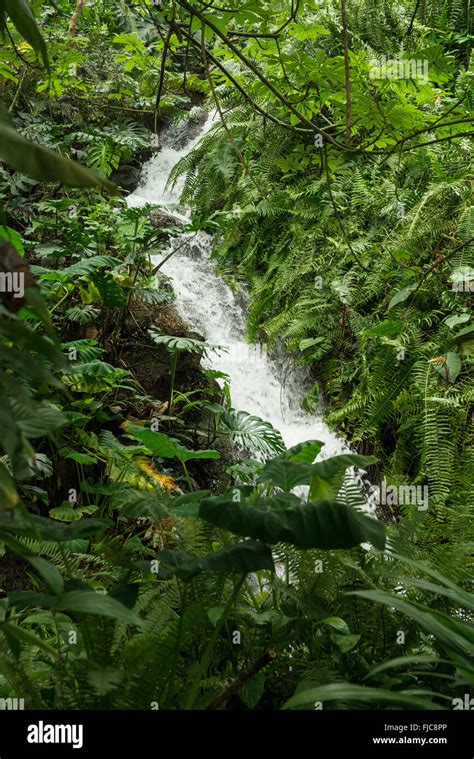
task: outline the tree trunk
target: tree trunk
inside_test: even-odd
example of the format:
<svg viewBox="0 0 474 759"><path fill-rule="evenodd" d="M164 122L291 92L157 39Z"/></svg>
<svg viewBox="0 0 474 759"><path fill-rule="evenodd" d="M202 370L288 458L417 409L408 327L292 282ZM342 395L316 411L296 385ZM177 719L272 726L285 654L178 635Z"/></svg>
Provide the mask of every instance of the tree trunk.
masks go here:
<svg viewBox="0 0 474 759"><path fill-rule="evenodd" d="M71 19L69 23L68 30L68 35L73 38L76 34L77 21L84 8L85 4L85 0L77 0L76 8Z"/></svg>

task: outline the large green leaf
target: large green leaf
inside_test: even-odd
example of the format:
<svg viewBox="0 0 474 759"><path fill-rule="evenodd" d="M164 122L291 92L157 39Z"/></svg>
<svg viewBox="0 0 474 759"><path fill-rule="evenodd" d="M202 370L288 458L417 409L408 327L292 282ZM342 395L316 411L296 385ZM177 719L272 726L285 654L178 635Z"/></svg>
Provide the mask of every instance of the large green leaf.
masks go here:
<svg viewBox="0 0 474 759"><path fill-rule="evenodd" d="M63 592L64 586L64 582L61 574L57 568L50 562L40 557L30 557L28 560L40 574L54 593L59 596Z"/></svg>
<svg viewBox="0 0 474 759"><path fill-rule="evenodd" d="M217 526L227 529L233 533L258 539L270 544L281 542L289 543L303 549L316 548L327 549L350 548L368 541L381 550L385 547L385 529L382 523L372 519L352 508L334 500L303 504L299 502L288 507L285 502L274 498L260 498L255 502L235 501L232 496L226 494L214 498L206 499L200 505L199 516Z"/></svg>
<svg viewBox="0 0 474 759"><path fill-rule="evenodd" d="M22 239L20 233L13 229L2 225L0 225L0 238L2 238L15 248L15 250L23 257L25 253L25 250Z"/></svg>
<svg viewBox="0 0 474 759"><path fill-rule="evenodd" d="M230 436L233 443L251 452L257 452L266 456L284 451L285 447L280 432L273 427L271 423L263 420L242 410L240 411L231 410L224 413L220 419L220 431Z"/></svg>
<svg viewBox="0 0 474 759"><path fill-rule="evenodd" d="M308 464L312 464L324 446L324 442L317 440L308 440L292 447L275 457L274 461L287 460L301 462Z"/></svg>
<svg viewBox="0 0 474 759"><path fill-rule="evenodd" d="M270 481L273 485L286 491L290 491L296 486L309 484L312 475L311 466L299 461L283 460L273 459L266 464L259 478L260 482Z"/></svg>
<svg viewBox="0 0 474 759"><path fill-rule="evenodd" d="M162 458L176 458L181 462L185 462L189 460L208 459L219 459L220 455L216 450L206 450L196 451L188 449L183 446L174 439L163 433L155 432L148 428L128 423L124 423L124 428L131 436L143 443L152 454Z"/></svg>
<svg viewBox="0 0 474 759"><path fill-rule="evenodd" d="M206 352L209 348L204 341L188 338L166 335L159 332L155 329L150 329L149 333L151 337L156 344L164 346L170 353L180 352L181 351L191 353L202 354Z"/></svg>
<svg viewBox="0 0 474 759"><path fill-rule="evenodd" d="M74 280L79 276L88 275L102 268L110 269L116 265L121 263L120 259L107 255L98 255L83 259L68 267L64 268L61 272L61 274L67 275Z"/></svg>
<svg viewBox="0 0 474 759"><path fill-rule="evenodd" d="M242 686L238 692L239 696L249 709L254 710L263 695L265 687L265 673L261 670Z"/></svg>
<svg viewBox="0 0 474 759"><path fill-rule="evenodd" d="M337 495L341 487L344 480L346 470L350 467L366 468L376 462L375 457L367 457L354 454L343 454L338 456L334 456L323 461L317 463L312 466L312 475L310 489L310 498L313 500L330 498Z"/></svg>
<svg viewBox="0 0 474 759"><path fill-rule="evenodd" d="M395 707L409 709L435 709L440 710L444 708L431 700L421 698L417 695L411 695L409 691L400 692L355 685L345 682L341 682L314 687L296 694L284 704L283 708L288 709L305 707L312 708L315 702L338 701L345 703L350 702L368 703L378 705L382 704ZM427 696L432 697L431 691L426 691Z"/></svg>
<svg viewBox="0 0 474 759"><path fill-rule="evenodd" d="M364 467L374 463L375 459L364 457L354 454L345 454L327 459L318 463L312 463L323 445L318 441L308 441L284 452L265 464L260 476L259 481L271 481L275 486L288 491L299 485L307 485L311 483L311 498L320 499L336 496L342 484L346 469L353 466Z"/></svg>
<svg viewBox="0 0 474 759"><path fill-rule="evenodd" d="M75 613L90 614L109 617L113 619L129 623L139 627L143 626L143 621L132 611L111 596L90 591L82 590L74 590L65 593L57 600L57 609Z"/></svg>
<svg viewBox="0 0 474 759"><path fill-rule="evenodd" d="M396 292L391 299L387 309L390 310L399 304L407 300L417 285L413 284Z"/></svg>
<svg viewBox="0 0 474 759"><path fill-rule="evenodd" d="M34 50L40 54L46 67L49 68L49 64L47 50L44 40L38 28L33 14L26 0L3 0L3 7L18 31L27 42L32 46Z"/></svg>
<svg viewBox="0 0 474 759"><path fill-rule="evenodd" d="M373 336L386 337L393 337L397 335L402 331L403 327L402 323L392 320L384 320L373 327L366 330L366 334Z"/></svg>
<svg viewBox="0 0 474 759"><path fill-rule="evenodd" d="M374 590L376 591L356 591L355 595L380 603L397 610L412 619L424 629L428 634L433 635L448 653L452 653L459 658L468 666L472 666L474 655L474 628L462 622L423 606L406 600L399 596Z"/></svg>
<svg viewBox="0 0 474 759"><path fill-rule="evenodd" d="M160 568L160 576L166 578L175 575L184 580L190 580L202 571L233 573L245 574L259 570L264 570L274 571L274 566L271 551L266 545L257 540L247 540L227 549L213 553L203 557L191 557L181 551L164 550L158 554L160 561L164 566Z"/></svg>
<svg viewBox="0 0 474 759"><path fill-rule="evenodd" d="M434 362L432 365L437 372L445 379L452 383L455 382L462 368L461 358L456 352L448 352L443 363Z"/></svg>
<svg viewBox="0 0 474 759"><path fill-rule="evenodd" d="M20 405L22 404L11 403L14 409L18 426L25 436L31 438L42 437L50 432L59 428L67 423L67 419L59 407L45 401L35 404L34 411L34 416L31 415L31 410Z"/></svg>
<svg viewBox="0 0 474 759"><path fill-rule="evenodd" d="M0 510L14 508L19 503L20 499L16 489L15 483L9 472L3 463L0 460Z"/></svg>

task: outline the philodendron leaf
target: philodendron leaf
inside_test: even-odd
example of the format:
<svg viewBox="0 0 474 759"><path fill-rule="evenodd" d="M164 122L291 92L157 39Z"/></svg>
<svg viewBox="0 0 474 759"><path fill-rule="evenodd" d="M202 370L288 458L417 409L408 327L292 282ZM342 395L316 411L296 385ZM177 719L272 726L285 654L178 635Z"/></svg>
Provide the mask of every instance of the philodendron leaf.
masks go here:
<svg viewBox="0 0 474 759"><path fill-rule="evenodd" d="M249 709L255 709L263 695L265 686L265 672L260 671L242 686L238 692L239 696Z"/></svg>
<svg viewBox="0 0 474 759"><path fill-rule="evenodd" d="M469 321L471 317L469 313L464 313L457 315L452 315L445 319L445 323L451 330L460 324Z"/></svg>
<svg viewBox="0 0 474 759"><path fill-rule="evenodd" d="M206 459L220 459L220 454L214 450L206 450L196 451L188 449L183 446L175 440L164 433L156 432L148 428L126 422L122 426L132 437L138 440L154 455L163 458L176 458L181 462L185 462L189 460Z"/></svg>
<svg viewBox="0 0 474 759"><path fill-rule="evenodd" d="M309 484L312 475L311 466L299 461L272 460L265 465L264 469L259 478L260 482L270 481L275 486L280 488L285 491L290 491L297 486Z"/></svg>
<svg viewBox="0 0 474 759"><path fill-rule="evenodd" d="M286 460L300 462L307 464L312 464L324 446L324 442L317 440L309 440L298 444L288 449L273 459L275 461Z"/></svg>
<svg viewBox="0 0 474 759"><path fill-rule="evenodd" d="M176 456L180 462L185 462L190 460L211 459L220 459L220 455L218 451L210 449L196 451L188 449L178 443L175 443Z"/></svg>
<svg viewBox="0 0 474 759"><path fill-rule="evenodd" d="M392 297L388 306L388 310L390 310L400 303L401 303L408 299L408 298L417 285L413 284L407 287L400 290L396 292L394 296Z"/></svg>
<svg viewBox="0 0 474 759"><path fill-rule="evenodd" d="M455 382L461 370L462 366L460 356L454 352L448 352L443 362L431 362L434 368L443 378L452 383Z"/></svg>
<svg viewBox="0 0 474 759"><path fill-rule="evenodd" d="M65 522L75 522L81 520L84 514L93 514L98 510L98 506L86 506L73 508L69 502L65 502L65 503L50 510L49 513L50 517L58 521Z"/></svg>
<svg viewBox="0 0 474 759"><path fill-rule="evenodd" d="M160 568L159 576L165 579L174 575L186 581L191 579L203 571L245 574L259 570L264 570L274 571L274 566L271 551L268 547L258 540L246 540L227 549L213 553L203 557L192 557L181 551L166 550L159 552Z"/></svg>
<svg viewBox="0 0 474 759"><path fill-rule="evenodd" d="M392 320L384 320L373 327L369 329L365 333L371 336L384 337L393 337L399 334L403 330L403 325L399 322Z"/></svg>
<svg viewBox="0 0 474 759"><path fill-rule="evenodd" d="M355 466L363 468L375 462L374 458L361 456L354 454L345 454L333 457L317 463L312 463L317 454L322 446L318 441L310 441L305 447L297 446L266 463L259 477L260 481L270 481L273 485L287 491L291 491L295 486L311 484L310 496L314 500L331 498L336 496L342 484L346 469Z"/></svg>
<svg viewBox="0 0 474 759"><path fill-rule="evenodd" d="M325 339L324 337L318 337L314 338L309 338L301 340L299 344L299 351L303 351L316 345L323 343Z"/></svg>
<svg viewBox="0 0 474 759"><path fill-rule="evenodd" d="M344 480L346 470L350 467L357 467L363 469L375 463L376 459L373 457L366 457L355 454L343 454L338 456L334 456L323 461L317 463L312 466L312 475L310 489L310 498L314 500L331 498L336 496L340 489Z"/></svg>
<svg viewBox="0 0 474 759"><path fill-rule="evenodd" d="M59 452L61 457L64 458L71 459L82 465L96 464L98 460L96 456L92 456L89 454L77 451L69 447L63 447Z"/></svg>
<svg viewBox="0 0 474 759"><path fill-rule="evenodd" d="M429 690L424 692L429 699L420 698L421 691L417 690L416 695L412 696L409 692L393 691L356 685L344 682L318 686L296 694L284 704L283 709L303 708L305 707L312 708L315 702L339 701L345 703L359 702L378 705L382 704L407 709L442 709L444 708L430 700L433 695Z"/></svg>
<svg viewBox="0 0 474 759"><path fill-rule="evenodd" d="M0 238L7 241L9 244L13 246L18 254L23 257L25 253L25 249L23 243L21 235L17 231L12 228L6 226L0 225Z"/></svg>
<svg viewBox="0 0 474 759"><path fill-rule="evenodd" d="M199 514L201 518L238 535L247 536L272 544L283 542L305 549L314 548L327 549L350 548L365 542L369 542L382 551L385 545L385 529L383 524L348 506L333 500L286 505L281 502L277 504L275 498L260 498L254 503L233 500L228 494L218 497L206 499L201 503Z"/></svg>
<svg viewBox="0 0 474 759"><path fill-rule="evenodd" d="M63 592L64 586L63 577L57 568L50 562L40 557L32 557L27 559L31 563L46 582L55 595L59 595Z"/></svg>
<svg viewBox="0 0 474 759"><path fill-rule="evenodd" d="M139 627L143 627L143 620L136 614L114 598L109 595L101 594L90 590L73 590L62 594L58 600L56 608L61 611L84 614L90 614L109 617L116 620L126 622Z"/></svg>
<svg viewBox="0 0 474 759"><path fill-rule="evenodd" d="M127 421L122 424L123 429L132 437L140 442L154 455L164 458L175 458L175 445L171 438L166 434L154 431L149 428L131 423Z"/></svg>
<svg viewBox="0 0 474 759"><path fill-rule="evenodd" d="M336 645L343 654L347 653L355 648L359 642L361 635L359 634L332 634L331 637L332 642Z"/></svg>
<svg viewBox="0 0 474 759"><path fill-rule="evenodd" d="M350 634L350 629L346 621L339 617L327 617L321 621L321 624L326 624L336 630L338 633L346 635Z"/></svg>

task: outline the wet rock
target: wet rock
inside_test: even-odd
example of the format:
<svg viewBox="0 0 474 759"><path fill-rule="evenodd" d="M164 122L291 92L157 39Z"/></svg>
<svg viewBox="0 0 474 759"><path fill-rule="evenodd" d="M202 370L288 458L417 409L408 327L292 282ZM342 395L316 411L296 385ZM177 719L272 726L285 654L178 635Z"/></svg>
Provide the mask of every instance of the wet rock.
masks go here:
<svg viewBox="0 0 474 759"><path fill-rule="evenodd" d="M202 127L206 120L208 113L203 109L198 107L191 110L187 121L177 126L171 143L170 144L174 149L179 150L183 149L186 145L200 134Z"/></svg>
<svg viewBox="0 0 474 759"><path fill-rule="evenodd" d="M113 172L110 178L112 182L128 192L134 192L141 180L143 166L146 162L151 157L153 152L151 147L136 152L131 160L121 165L117 171Z"/></svg>
<svg viewBox="0 0 474 759"><path fill-rule="evenodd" d="M150 211L150 220L153 227L162 229L163 228L167 228L175 226L184 226L184 221L178 217L167 211L162 209L154 209Z"/></svg>

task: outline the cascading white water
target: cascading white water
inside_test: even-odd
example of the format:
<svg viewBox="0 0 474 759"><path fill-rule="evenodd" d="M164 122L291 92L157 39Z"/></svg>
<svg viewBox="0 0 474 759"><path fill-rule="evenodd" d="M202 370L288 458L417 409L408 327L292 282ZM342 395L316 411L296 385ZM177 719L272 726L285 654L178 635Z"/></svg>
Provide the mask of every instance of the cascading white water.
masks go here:
<svg viewBox="0 0 474 759"><path fill-rule="evenodd" d="M243 307L222 278L217 274L211 256L213 237L203 232L194 234L184 233L172 245L181 247L163 266L161 271L172 278L177 308L184 319L206 338L211 345L224 346L227 352L211 353L207 361L208 365L229 375L232 402L235 409L243 410L271 423L280 432L287 447L311 439L317 439L325 443L321 458L349 451L346 441L330 431L320 415L307 415L300 406L304 390L299 373L292 368L287 372L260 347L254 348L245 341L245 313ZM173 131L164 135L162 149L144 166L143 181L135 192L128 197L128 205L133 208L151 204L171 211L175 217L182 186L179 181L172 191L165 190L170 172L180 159L191 151L214 122L216 117L211 114L196 138L190 141L181 149L173 148ZM180 218L190 221L185 209L180 209ZM167 254L161 254L156 260L157 264Z"/></svg>

